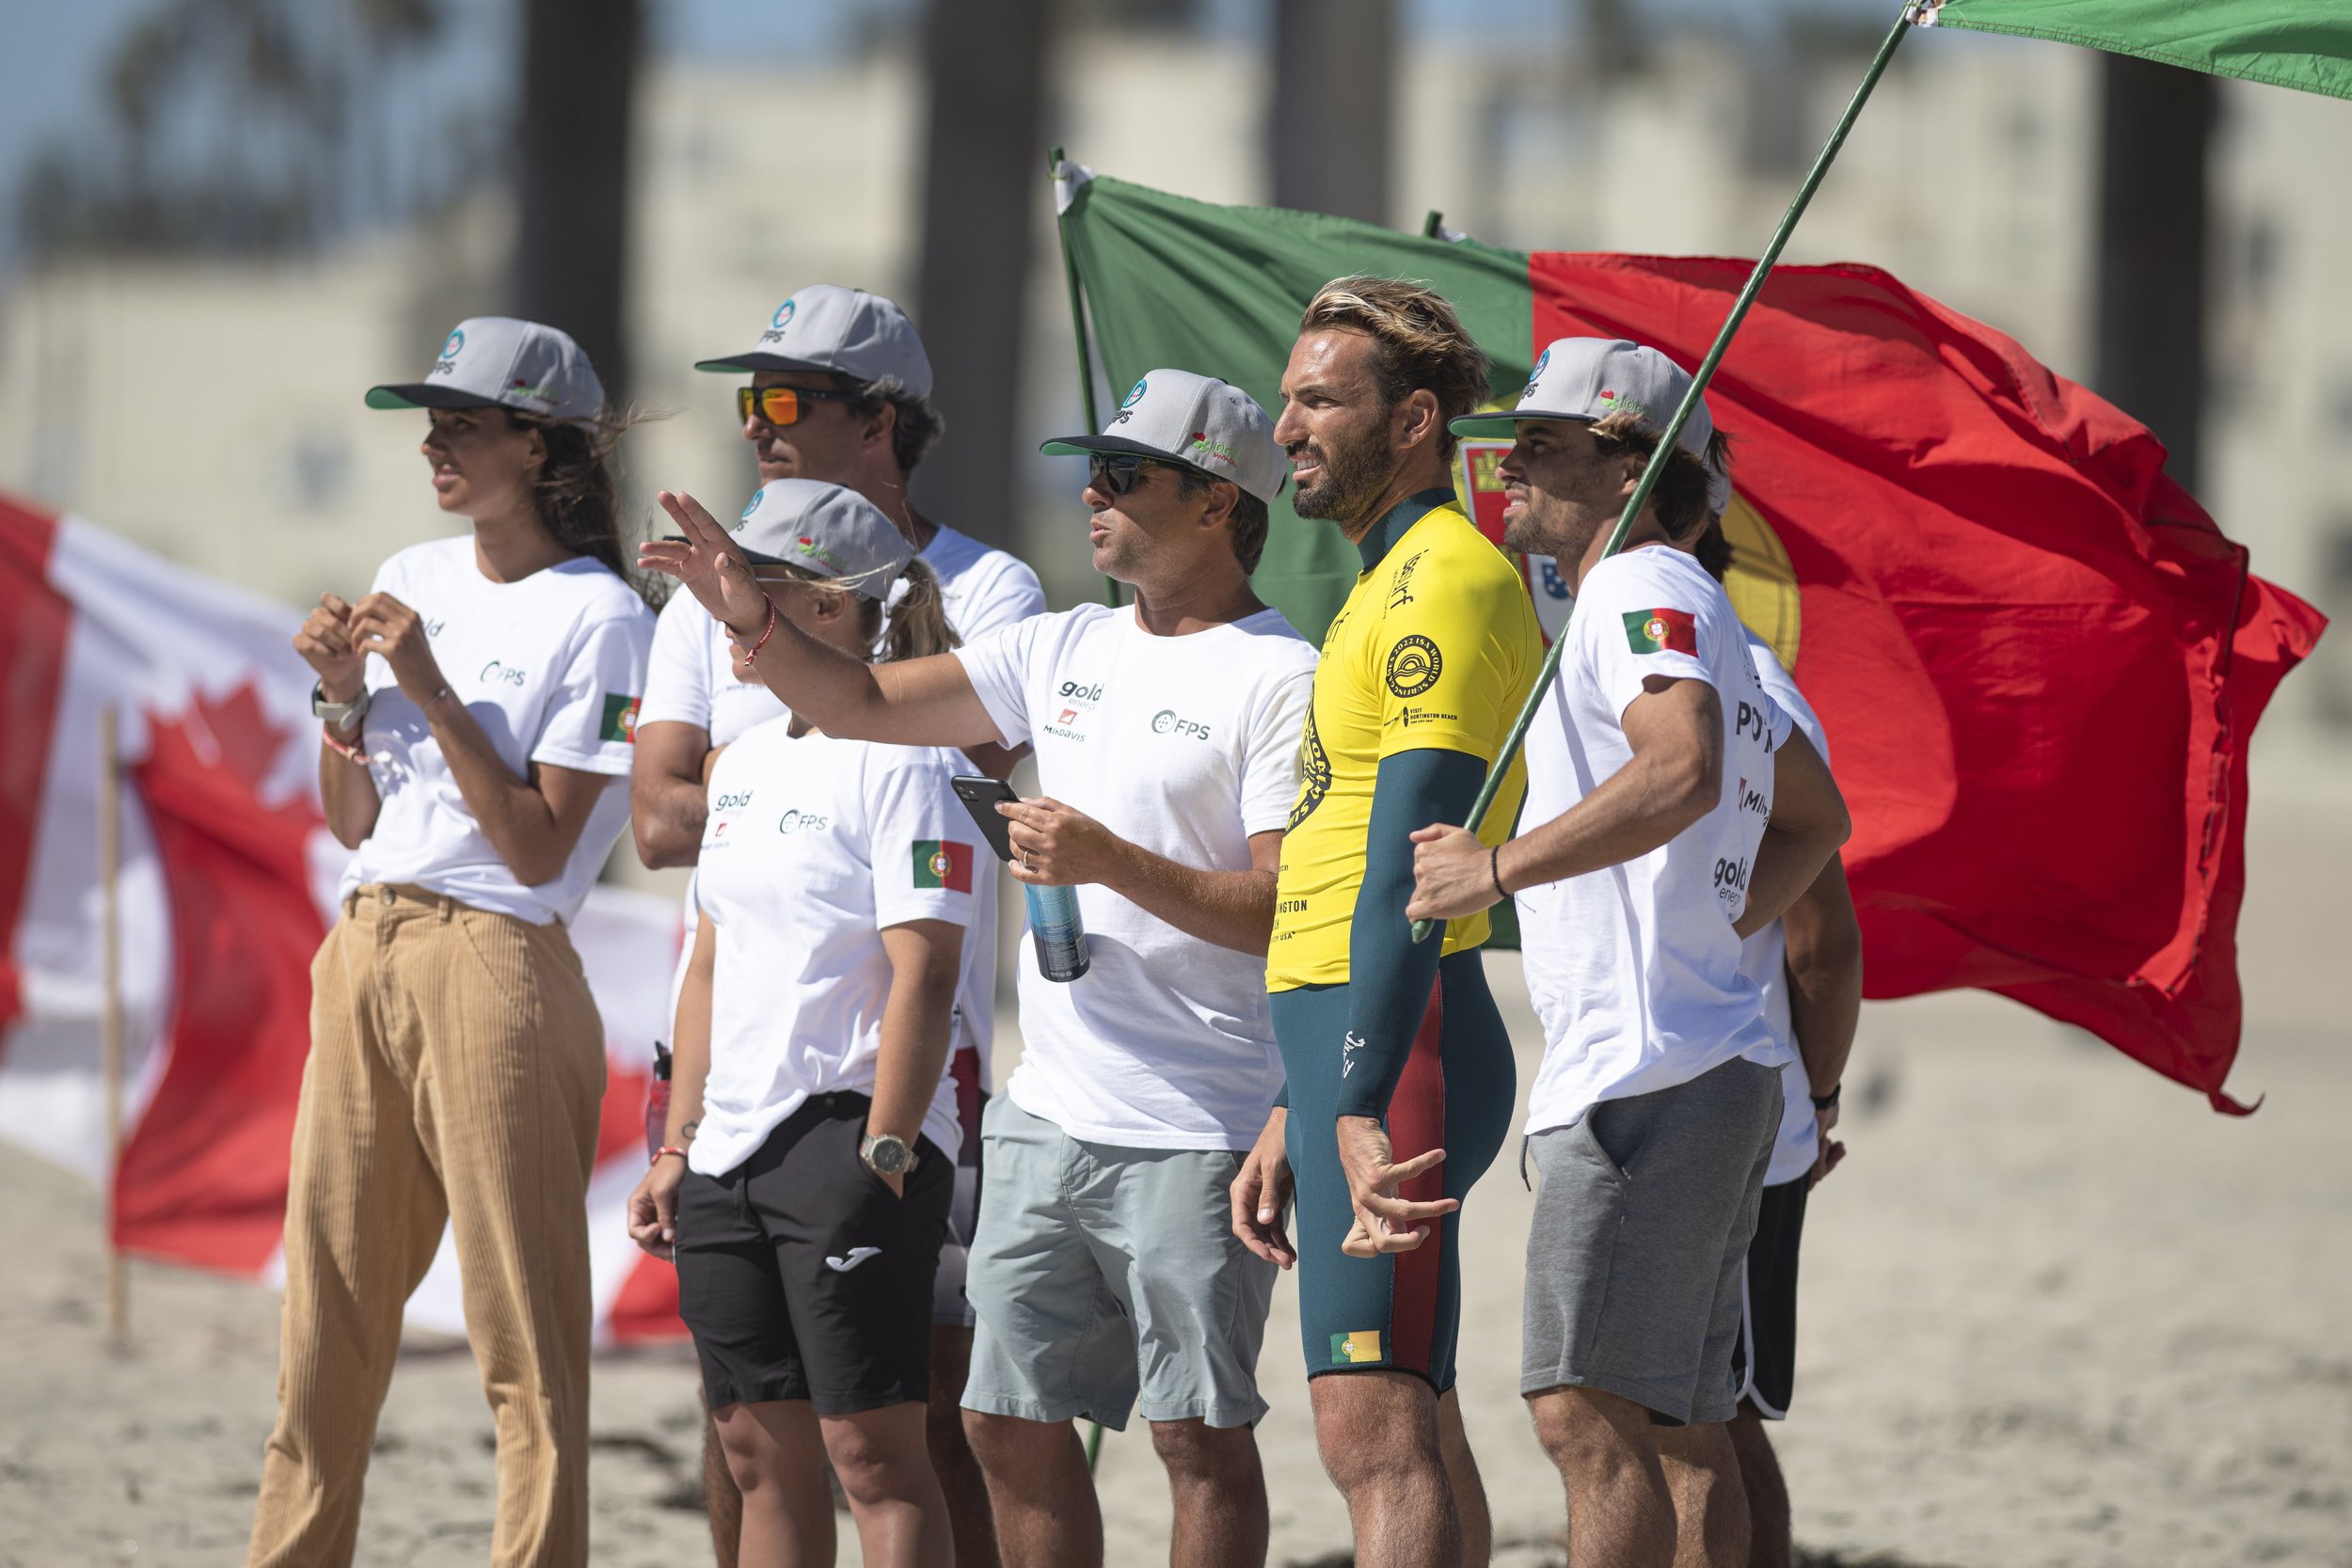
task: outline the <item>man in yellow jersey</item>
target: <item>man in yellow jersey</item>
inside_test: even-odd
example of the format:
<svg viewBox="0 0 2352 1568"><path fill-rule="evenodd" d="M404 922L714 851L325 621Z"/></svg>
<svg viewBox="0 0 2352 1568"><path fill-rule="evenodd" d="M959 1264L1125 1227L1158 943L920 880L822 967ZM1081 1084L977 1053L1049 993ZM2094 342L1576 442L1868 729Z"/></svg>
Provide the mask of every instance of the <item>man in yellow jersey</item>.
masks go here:
<svg viewBox="0 0 2352 1568"><path fill-rule="evenodd" d="M1285 1187L1295 1181L1302 1327L1321 1456L1349 1503L1359 1565L1438 1565L1487 1560L1491 1526L1453 1391L1459 1309L1458 1207L1505 1138L1516 1082L1510 1045L1480 968L1486 914L1453 923L1440 942L1413 944L1404 909L1413 891L1411 832L1431 822L1463 823L1542 661L1538 626L1519 574L1460 511L1449 479L1455 443L1446 425L1487 396L1486 362L1444 298L1420 284L1356 276L1328 283L1309 305L1281 384L1284 411L1274 431L1292 461L1299 515L1332 520L1361 552L1364 570L1325 639L1301 747L1302 789L1284 839L1267 975L1287 1093L1234 1187L1234 1227L1261 1255L1291 1262L1279 1214ZM1525 780L1515 767L1485 831L1499 845L1515 816Z"/></svg>

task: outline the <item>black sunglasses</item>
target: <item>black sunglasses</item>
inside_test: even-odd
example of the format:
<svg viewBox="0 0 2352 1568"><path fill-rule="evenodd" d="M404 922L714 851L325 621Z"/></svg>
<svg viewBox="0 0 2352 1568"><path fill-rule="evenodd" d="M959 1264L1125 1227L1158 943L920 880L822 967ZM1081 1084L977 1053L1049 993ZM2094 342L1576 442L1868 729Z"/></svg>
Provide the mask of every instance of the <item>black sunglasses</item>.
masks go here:
<svg viewBox="0 0 2352 1568"><path fill-rule="evenodd" d="M1094 453L1089 456L1089 485L1113 496L1125 496L1141 484L1146 469L1171 466L1140 455Z"/></svg>

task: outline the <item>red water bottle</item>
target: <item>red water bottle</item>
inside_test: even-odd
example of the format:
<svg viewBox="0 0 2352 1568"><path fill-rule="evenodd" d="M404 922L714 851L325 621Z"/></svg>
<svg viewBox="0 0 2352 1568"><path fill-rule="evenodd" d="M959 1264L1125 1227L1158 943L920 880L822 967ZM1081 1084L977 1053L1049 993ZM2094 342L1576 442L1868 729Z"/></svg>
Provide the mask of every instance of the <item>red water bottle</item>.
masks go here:
<svg viewBox="0 0 2352 1568"><path fill-rule="evenodd" d="M654 1068L648 1086L645 1117L646 1148L649 1163L665 1144L672 1085L672 1053L665 1046L656 1041Z"/></svg>

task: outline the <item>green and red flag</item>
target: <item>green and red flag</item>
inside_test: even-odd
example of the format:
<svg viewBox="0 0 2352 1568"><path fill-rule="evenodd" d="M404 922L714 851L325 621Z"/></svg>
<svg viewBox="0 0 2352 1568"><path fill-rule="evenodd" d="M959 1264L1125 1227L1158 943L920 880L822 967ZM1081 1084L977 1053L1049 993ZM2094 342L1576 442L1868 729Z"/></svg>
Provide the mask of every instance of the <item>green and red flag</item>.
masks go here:
<svg viewBox="0 0 2352 1568"><path fill-rule="evenodd" d="M2336 0L1930 0L1921 9L1924 24L2058 41L2141 57L2208 73L2352 99L2352 7Z"/></svg>
<svg viewBox="0 0 2352 1568"><path fill-rule="evenodd" d="M1623 623L1630 651L1639 656L1673 651L1696 656L1697 648L1694 619L1688 611L1671 608L1660 608L1623 612Z"/></svg>
<svg viewBox="0 0 2352 1568"><path fill-rule="evenodd" d="M1881 999L1962 986L1993 990L2090 1030L2230 1110L2222 1086L2240 1036L2233 927L2242 893L2247 748L2262 707L2325 624L2307 605L2250 574L2246 555L2164 471L2164 449L2141 424L2033 360L2016 342L1867 266L1776 268L1708 394L1716 424L1735 439L1732 601L1789 664L1827 726L1857 828L1845 855L1866 934L1867 993ZM1446 293L1495 363L1494 392L1514 398L1537 346L1569 334L1630 338L1696 366L1751 270L1740 261L1513 251L1288 211L1211 205L1069 169L1062 227L1113 386L1164 365L1226 377L1271 407L1301 309L1323 281L1354 271L1423 278ZM1298 519L1279 503L1257 583L1306 635L1317 638L1356 578L1359 557L1330 524ZM1535 562L1538 598L1565 585Z"/></svg>
<svg viewBox="0 0 2352 1568"><path fill-rule="evenodd" d="M953 841L924 841L912 842L913 886L917 889L939 889L968 894L972 891L973 846Z"/></svg>

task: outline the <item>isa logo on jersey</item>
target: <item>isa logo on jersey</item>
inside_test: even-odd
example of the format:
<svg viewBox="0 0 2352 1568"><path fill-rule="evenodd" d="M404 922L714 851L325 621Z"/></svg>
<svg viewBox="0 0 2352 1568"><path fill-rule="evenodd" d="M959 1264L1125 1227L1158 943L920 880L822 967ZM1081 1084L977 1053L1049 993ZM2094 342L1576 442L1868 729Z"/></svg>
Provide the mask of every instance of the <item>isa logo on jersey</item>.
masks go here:
<svg viewBox="0 0 2352 1568"><path fill-rule="evenodd" d="M971 845L950 841L918 841L912 843L913 884L915 889L939 889L968 894L972 891L973 849Z"/></svg>

